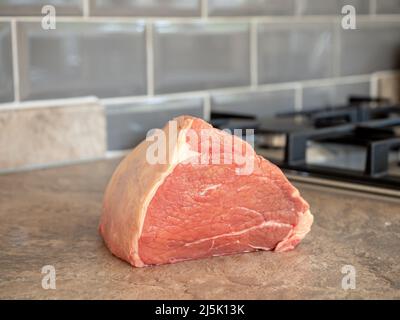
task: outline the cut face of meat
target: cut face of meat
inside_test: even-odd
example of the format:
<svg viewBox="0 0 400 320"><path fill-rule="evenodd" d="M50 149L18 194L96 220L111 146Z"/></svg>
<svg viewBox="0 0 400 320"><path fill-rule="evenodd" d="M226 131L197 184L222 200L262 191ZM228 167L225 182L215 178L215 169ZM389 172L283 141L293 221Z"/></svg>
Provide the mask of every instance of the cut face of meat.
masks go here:
<svg viewBox="0 0 400 320"><path fill-rule="evenodd" d="M190 139L187 128L200 134L202 129L211 130L211 136L226 138L228 134L213 128L201 119L183 116L176 119L178 126L178 140L170 151L175 162L149 164L145 157L151 143L145 140L125 158L116 170L106 190L100 227L100 232L112 253L138 267L170 263L186 260L261 250L287 251L293 249L309 231L313 220L308 204L302 199L297 189L292 186L278 167L256 154L248 144L239 138L230 136L234 140L233 144L239 144L241 152L246 149L246 158L251 160L251 171L246 174L238 174L238 169L244 164L212 162L211 147L202 148L203 141ZM221 153L223 159L233 158L236 151L231 148L224 149L221 143ZM173 137L169 128L165 126L164 131L168 141ZM200 161L204 153L211 153L206 163ZM188 158L198 160L188 162Z"/></svg>
<svg viewBox="0 0 400 320"><path fill-rule="evenodd" d="M287 187L287 182L279 177L283 174L269 170L263 174L261 158L257 172L252 175L236 175L233 166L209 165L185 165L179 164L158 189L148 208L139 245L140 257L145 264L159 264L168 261L174 261L243 252L258 249L272 250L292 229L299 221L299 216L288 212L298 212L305 209L305 204L297 197L293 196L294 190Z"/></svg>

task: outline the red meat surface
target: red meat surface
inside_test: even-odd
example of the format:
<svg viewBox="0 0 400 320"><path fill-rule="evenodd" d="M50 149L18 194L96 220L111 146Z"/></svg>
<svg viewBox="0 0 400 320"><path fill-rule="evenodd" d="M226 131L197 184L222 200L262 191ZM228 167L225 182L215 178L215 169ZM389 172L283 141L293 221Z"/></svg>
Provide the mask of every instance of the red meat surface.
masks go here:
<svg viewBox="0 0 400 320"><path fill-rule="evenodd" d="M245 147L239 152L250 151L246 155L252 162L252 170L250 174L238 174L237 169L244 166L233 163L212 164L211 157L205 164L199 160L207 152L211 154L211 147L200 152L202 141L192 142L184 130L191 129L200 134L201 129L210 129L214 137L223 138L229 134L213 128L201 119L183 116L176 119L180 138L173 151L179 160L165 164L149 164L145 156L151 142L145 140L129 154L120 164L113 175L105 193L103 209L99 230L112 253L137 267L170 263L186 260L261 250L287 251L293 249L309 231L313 220L308 204L286 178L279 168L260 156L245 142L236 137L230 137L237 143ZM221 143L222 158L232 158L236 151L231 149L223 149ZM190 157L199 159L198 163L187 163L181 159ZM171 132L165 126L167 140L171 138Z"/></svg>

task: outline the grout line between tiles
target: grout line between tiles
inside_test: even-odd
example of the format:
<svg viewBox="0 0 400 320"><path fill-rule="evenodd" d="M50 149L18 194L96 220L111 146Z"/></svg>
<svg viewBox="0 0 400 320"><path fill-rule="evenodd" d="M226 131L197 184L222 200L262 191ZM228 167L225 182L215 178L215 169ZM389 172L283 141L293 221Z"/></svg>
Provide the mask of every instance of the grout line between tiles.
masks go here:
<svg viewBox="0 0 400 320"><path fill-rule="evenodd" d="M379 85L379 75L377 74L373 74L371 75L370 88L370 96L373 97L378 97Z"/></svg>
<svg viewBox="0 0 400 320"><path fill-rule="evenodd" d="M203 114L204 118L206 121L210 121L211 117L211 98L209 93L207 93L204 98L203 101Z"/></svg>
<svg viewBox="0 0 400 320"><path fill-rule="evenodd" d="M20 100L20 87L19 66L18 50L17 31L17 23L15 19L14 18L11 22L11 26L12 58L13 78L14 94L14 98L15 102L19 102Z"/></svg>
<svg viewBox="0 0 400 320"><path fill-rule="evenodd" d="M83 16L84 18L88 18L90 15L90 0L82 0L83 2Z"/></svg>
<svg viewBox="0 0 400 320"><path fill-rule="evenodd" d="M101 100L103 104L110 105L127 103L136 102L143 102L150 101L156 99L161 99L159 100L168 99L183 99L196 98L203 97L204 93L203 91L198 91L196 92L191 92L179 93L167 94L151 96L130 96L122 97L108 98L104 98Z"/></svg>
<svg viewBox="0 0 400 320"><path fill-rule="evenodd" d="M301 83L298 83L295 89L295 103L294 108L295 106L295 111L301 111L303 108L303 88Z"/></svg>
<svg viewBox="0 0 400 320"><path fill-rule="evenodd" d="M146 63L146 67L147 89L147 95L149 96L153 96L154 94L154 63L153 32L153 24L149 22L146 25Z"/></svg>
<svg viewBox="0 0 400 320"><path fill-rule="evenodd" d="M208 0L201 0L201 4L200 2L201 8L201 18L206 19L208 18Z"/></svg>
<svg viewBox="0 0 400 320"><path fill-rule="evenodd" d="M168 110L180 110L197 109L201 109L204 116L204 100L205 96L204 95L201 97L201 101L199 105L194 105L190 106L182 104L174 105L167 108L162 104L138 105L132 105L124 106L121 108L117 108L110 106L106 106L106 114L108 115L112 114L131 113L151 113L163 111Z"/></svg>
<svg viewBox="0 0 400 320"><path fill-rule="evenodd" d="M0 105L0 111L13 110L17 109L20 110L47 108L52 107L50 108L81 106L84 104L98 103L103 104L97 97L93 96L86 96L84 97L69 98L57 99L41 100L27 101L22 101L8 102Z"/></svg>

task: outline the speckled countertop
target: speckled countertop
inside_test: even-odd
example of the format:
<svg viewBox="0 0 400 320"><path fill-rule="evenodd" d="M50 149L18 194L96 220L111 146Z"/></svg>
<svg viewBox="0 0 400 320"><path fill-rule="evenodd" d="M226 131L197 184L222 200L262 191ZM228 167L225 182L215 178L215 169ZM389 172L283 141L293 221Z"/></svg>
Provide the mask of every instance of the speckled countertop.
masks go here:
<svg viewBox="0 0 400 320"><path fill-rule="evenodd" d="M311 205L316 220L311 232L296 250L286 253L260 252L185 262L169 265L136 269L111 255L104 245L97 232L103 192L108 179L119 160L107 160L58 168L10 174L0 175L0 298L79 299L252 299L387 298L400 298L400 200L388 199L329 189L302 184L296 184L303 196ZM44 290L41 285L42 279L41 269L45 265L54 265L56 272L56 290ZM343 290L341 284L343 275L340 271L344 265L353 265L356 271L356 290Z"/></svg>

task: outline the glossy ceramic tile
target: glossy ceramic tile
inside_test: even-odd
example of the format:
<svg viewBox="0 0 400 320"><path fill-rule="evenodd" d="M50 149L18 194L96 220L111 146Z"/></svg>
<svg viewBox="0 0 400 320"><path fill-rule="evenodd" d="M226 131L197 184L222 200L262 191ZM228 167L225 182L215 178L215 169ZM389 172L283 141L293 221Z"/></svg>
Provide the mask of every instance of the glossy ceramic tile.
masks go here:
<svg viewBox="0 0 400 320"><path fill-rule="evenodd" d="M158 99L154 99L142 102L126 103L119 105L111 105L107 107L107 130L108 150L122 150L132 148L145 139L147 131L154 128L161 128L170 120L180 115L190 115L202 118L204 113L203 104L203 99L198 98L192 99L172 100Z"/></svg>
<svg viewBox="0 0 400 320"><path fill-rule="evenodd" d="M296 13L300 15L341 15L341 11L343 6L348 5L352 5L356 10L356 14L369 14L369 0L308 0L297 0Z"/></svg>
<svg viewBox="0 0 400 320"><path fill-rule="evenodd" d="M0 16L41 16L42 14L41 9L46 5L51 5L55 7L57 15L82 15L83 0L0 0Z"/></svg>
<svg viewBox="0 0 400 320"><path fill-rule="evenodd" d="M250 16L273 15L293 15L295 10L295 0L238 0L234 1L220 0L208 0L208 9L209 15L214 16Z"/></svg>
<svg viewBox="0 0 400 320"><path fill-rule="evenodd" d="M0 103L12 101L14 99L13 86L13 77L12 58L11 35L11 26L9 22L0 22Z"/></svg>
<svg viewBox="0 0 400 320"><path fill-rule="evenodd" d="M370 96L370 83L366 82L347 84L339 83L335 85L324 85L312 87L307 87L303 89L303 109L311 109L327 107L331 107L345 105L348 101L349 95L364 96Z"/></svg>
<svg viewBox="0 0 400 320"><path fill-rule="evenodd" d="M212 110L217 111L254 115L258 117L271 116L283 112L294 111L295 103L295 89L289 89L287 90L268 91L260 92L249 92L233 94L226 93L222 94L212 94L211 103Z"/></svg>
<svg viewBox="0 0 400 320"><path fill-rule="evenodd" d="M224 87L244 86L250 84L249 27L247 23L181 23L159 22L154 25L154 66L155 92L160 93L203 90Z"/></svg>
<svg viewBox="0 0 400 320"><path fill-rule="evenodd" d="M138 0L90 0L90 11L92 15L99 16L111 16L115 15L120 16L200 16L200 0L148 0L144 1Z"/></svg>
<svg viewBox="0 0 400 320"><path fill-rule="evenodd" d="M21 96L22 100L56 98L92 95L103 97L142 95L146 93L146 77L145 36L144 25L140 23L66 23L57 22L57 29L49 31L42 30L40 24L36 22L18 23L18 39L21 87Z"/></svg>
<svg viewBox="0 0 400 320"><path fill-rule="evenodd" d="M310 79L327 78L333 75L333 60L334 56L333 31L333 25L326 23L294 23L290 24L280 23L265 23L258 26L258 79L260 84L264 83L287 82Z"/></svg>
<svg viewBox="0 0 400 320"><path fill-rule="evenodd" d="M400 21L396 22L379 22L363 23L359 22L356 30L343 30L341 33L341 52L340 59L341 63L340 70L340 75L365 74L380 70L395 69L400 69Z"/></svg>
<svg viewBox="0 0 400 320"><path fill-rule="evenodd" d="M379 14L399 14L400 12L400 0L376 0L376 13Z"/></svg>

